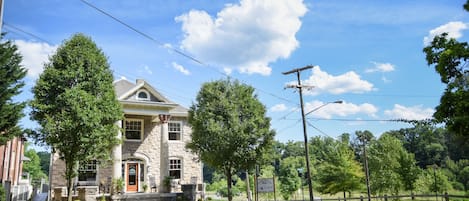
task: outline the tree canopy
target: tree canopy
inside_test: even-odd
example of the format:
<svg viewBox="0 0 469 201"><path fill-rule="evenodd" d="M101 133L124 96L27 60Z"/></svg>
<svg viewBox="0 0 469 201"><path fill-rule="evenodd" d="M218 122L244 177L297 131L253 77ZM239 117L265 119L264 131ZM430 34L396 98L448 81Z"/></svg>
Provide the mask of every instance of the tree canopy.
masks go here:
<svg viewBox="0 0 469 201"><path fill-rule="evenodd" d="M359 162L353 159L355 158L353 151L346 140L341 142L335 141L333 145L329 147L334 149L332 149L325 153L325 154L329 155L323 159L326 159L320 163L318 173L318 179L320 184L319 191L325 193L333 195L339 192L344 192L344 198L346 191L350 193L355 190L361 190L364 185L363 181L364 177L364 172Z"/></svg>
<svg viewBox="0 0 469 201"><path fill-rule="evenodd" d="M77 163L93 160L103 161L109 159L112 148L120 141L117 139L118 127L115 122L123 118L123 114L120 104L117 100L112 83L113 76L106 58L103 53L90 38L82 34L76 34L62 44L46 64L44 71L40 76L33 89L34 97L31 103L32 110L31 115L32 119L37 121L41 127L34 137L39 140L51 146L65 162L66 166L65 175L70 193L72 180L77 174Z"/></svg>
<svg viewBox="0 0 469 201"><path fill-rule="evenodd" d="M229 200L232 200L231 187L231 178L237 171L246 170L251 170L257 164L264 163L263 159L272 147L274 133L270 128L270 119L266 116L266 110L264 105L259 101L254 93L254 88L236 81L232 81L228 79L211 82L203 84L196 98L196 103L193 103L189 111L189 122L193 129L192 136L192 141L187 144L188 148L199 155L200 159L206 164L225 173L227 181Z"/></svg>
<svg viewBox="0 0 469 201"><path fill-rule="evenodd" d="M26 76L27 70L21 65L22 57L18 51L17 47L11 40L3 41L4 34L0 34L0 39L0 109L0 145L2 145L15 136L18 136L22 134L22 130L18 124L19 120L24 116L23 111L25 104L24 102L14 102L13 97L21 93L21 88L25 85L22 79Z"/></svg>
<svg viewBox="0 0 469 201"><path fill-rule="evenodd" d="M443 34L435 37L429 46L426 47L422 50L425 52L428 65L432 65L440 75L442 83L446 84L446 88L440 99L440 103L436 108L436 110L433 116L437 122L445 123L448 129L456 135L461 143L465 144L469 143L469 70L467 63L469 60L469 46L467 42L459 42L453 38L448 38L448 33L443 33Z"/></svg>

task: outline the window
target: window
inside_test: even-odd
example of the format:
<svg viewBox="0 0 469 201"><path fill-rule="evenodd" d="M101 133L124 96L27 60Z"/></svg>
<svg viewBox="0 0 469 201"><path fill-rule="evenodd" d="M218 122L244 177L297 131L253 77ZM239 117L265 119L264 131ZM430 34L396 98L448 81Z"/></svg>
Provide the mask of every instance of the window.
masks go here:
<svg viewBox="0 0 469 201"><path fill-rule="evenodd" d="M181 177L181 172L182 166L181 159L170 159L169 162L169 176L175 179L180 179Z"/></svg>
<svg viewBox="0 0 469 201"><path fill-rule="evenodd" d="M90 182L94 183L96 181L97 171L97 163L95 160L87 163L84 163L79 165L78 174L78 181L81 182Z"/></svg>
<svg viewBox="0 0 469 201"><path fill-rule="evenodd" d="M169 136L168 139L171 140L181 140L182 129L181 128L181 122L169 122L168 125L168 132Z"/></svg>
<svg viewBox="0 0 469 201"><path fill-rule="evenodd" d="M143 91L139 91L137 94L137 100L150 100L150 96L149 96L148 92L141 90Z"/></svg>
<svg viewBox="0 0 469 201"><path fill-rule="evenodd" d="M141 119L126 119L125 122L125 139L128 140L141 140L143 135L143 120Z"/></svg>

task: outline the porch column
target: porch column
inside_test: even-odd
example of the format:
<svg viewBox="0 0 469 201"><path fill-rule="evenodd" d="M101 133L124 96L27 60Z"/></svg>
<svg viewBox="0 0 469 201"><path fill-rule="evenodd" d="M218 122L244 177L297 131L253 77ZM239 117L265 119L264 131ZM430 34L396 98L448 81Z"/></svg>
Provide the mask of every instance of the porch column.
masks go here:
<svg viewBox="0 0 469 201"><path fill-rule="evenodd" d="M112 177L113 179L117 179L122 177L122 144L120 143L114 147L113 150L112 154L113 162L113 170ZM122 120L120 120L116 122L116 126L117 124L119 128L119 130L116 137L120 140L122 139L122 131L121 133L122 125Z"/></svg>
<svg viewBox="0 0 469 201"><path fill-rule="evenodd" d="M166 114L159 114L159 119L161 123L161 141L160 168L160 186L162 186L162 182L166 176L170 176L168 174L168 159L169 155L168 144L168 123L171 117L170 115Z"/></svg>

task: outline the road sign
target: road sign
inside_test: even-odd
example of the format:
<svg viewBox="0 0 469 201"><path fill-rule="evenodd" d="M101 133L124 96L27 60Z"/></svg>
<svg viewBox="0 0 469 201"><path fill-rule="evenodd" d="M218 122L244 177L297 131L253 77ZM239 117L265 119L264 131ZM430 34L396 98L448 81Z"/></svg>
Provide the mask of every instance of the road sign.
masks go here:
<svg viewBox="0 0 469 201"><path fill-rule="evenodd" d="M258 192L274 192L274 182L273 178L258 178L258 183L257 181L258 187Z"/></svg>

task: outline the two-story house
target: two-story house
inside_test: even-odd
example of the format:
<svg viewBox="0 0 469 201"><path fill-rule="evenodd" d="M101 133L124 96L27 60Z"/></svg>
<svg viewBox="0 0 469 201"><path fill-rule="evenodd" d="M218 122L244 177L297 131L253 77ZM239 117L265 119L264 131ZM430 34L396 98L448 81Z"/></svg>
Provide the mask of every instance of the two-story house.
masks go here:
<svg viewBox="0 0 469 201"><path fill-rule="evenodd" d="M76 184L80 186L98 186L102 184L109 184L112 178L123 178L125 183L124 192L142 192L144 184L150 187L155 183L160 190L165 177L170 176L174 179L172 184L199 184L203 182L202 165L197 156L185 148L186 143L191 140L191 129L187 121L188 113L187 109L167 99L144 80L139 79L134 83L122 79L114 82L114 86L118 99L122 106L125 115L123 121L115 122L123 129L119 135L122 139L122 143L113 149L113 164L101 165L95 162L79 165L79 175L76 179ZM59 159L56 153L52 161L51 188L61 187L65 190L66 182L63 176L64 168L64 162Z"/></svg>

